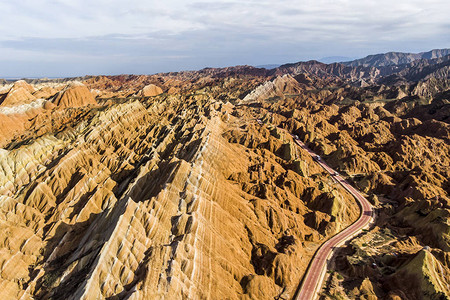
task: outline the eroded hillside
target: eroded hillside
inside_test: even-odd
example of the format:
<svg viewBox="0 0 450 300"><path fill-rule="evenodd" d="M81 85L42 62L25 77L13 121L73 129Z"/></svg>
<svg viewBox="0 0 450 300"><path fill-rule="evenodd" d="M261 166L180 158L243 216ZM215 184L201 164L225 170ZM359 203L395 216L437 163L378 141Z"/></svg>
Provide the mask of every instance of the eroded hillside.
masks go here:
<svg viewBox="0 0 450 300"><path fill-rule="evenodd" d="M165 95L149 98L87 102L90 106L63 108L56 102L57 108L41 111L31 120L32 124L18 135L27 141L6 144L1 154L2 174L1 217L3 230L1 264L2 298L74 299L123 298L143 299L166 298L271 298L278 295L292 296L314 251L323 239L337 232L357 218L358 209L353 199L313 162L309 155L295 145L289 133L269 124L259 125L253 114L228 102L219 101L204 93L187 95Z"/></svg>
<svg viewBox="0 0 450 300"><path fill-rule="evenodd" d="M297 136L370 198L377 211L376 224L339 251L330 268L321 297L349 299L449 299L450 255L450 181L450 138L447 58L418 60L401 67L393 78L368 67L363 75L354 67L318 64L314 62L286 65L272 71L245 66L145 76L123 75L47 81L5 83L0 89L0 246L0 296L5 299L255 299L292 298L315 251L321 243L356 220L360 212L355 200L315 163L309 154L293 142L292 133ZM410 81L421 74L421 80Z"/></svg>
<svg viewBox="0 0 450 300"><path fill-rule="evenodd" d="M368 297L375 299L446 299L450 297L449 281L450 267L449 252L450 248L450 200L449 196L450 160L450 127L448 123L429 118L428 108L430 104L417 104L411 107L403 106L405 102L396 100L386 101L371 100L362 102L354 101L350 104L344 100L345 89L306 91L298 95L283 95L275 100L251 102L248 106L260 118L296 134L327 161L335 169L344 174L362 191L366 193L377 210L376 226L341 251L333 267L322 297L329 300L338 297L345 299ZM433 114L437 118L447 113L442 112Z"/></svg>

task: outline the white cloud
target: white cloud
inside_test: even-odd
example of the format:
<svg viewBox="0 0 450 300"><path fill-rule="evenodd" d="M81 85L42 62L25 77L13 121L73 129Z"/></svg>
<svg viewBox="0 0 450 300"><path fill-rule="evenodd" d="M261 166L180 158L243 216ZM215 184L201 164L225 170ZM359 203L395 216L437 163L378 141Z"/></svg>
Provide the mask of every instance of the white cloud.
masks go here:
<svg viewBox="0 0 450 300"><path fill-rule="evenodd" d="M192 57L192 61L180 67L242 63L268 63L336 55L352 56L390 50L413 51L449 46L450 38L448 34L450 2L446 0L396 0L363 1L359 0L308 0L298 1L238 0L216 1L209 0L191 1L173 0L155 1L131 0L127 1L111 0L22 0L10 1L0 0L0 53L14 49L9 58L19 60L26 58L28 52L36 53L28 56L31 60L39 52L48 59L59 59L61 55L69 57L85 56L89 60L92 56L143 58L150 56L163 60L169 57Z"/></svg>
<svg viewBox="0 0 450 300"><path fill-rule="evenodd" d="M403 33L410 35L409 30L430 32L431 28L439 31L439 26L444 23L449 23L448 14L450 10L450 2L445 0L437 1L426 1L406 0L394 1L390 0L370 1L351 0L283 1L207 1L192 2L176 0L154 1L131 0L127 1L83 0L76 1L60 0L3 1L0 8L3 12L0 29L1 38L39 37L44 38L76 38L114 34L136 35L162 31L175 34L197 30L205 30L232 26L256 31L260 28L270 27L289 34L291 30L309 28L322 31L358 35L370 34L375 35L381 33L374 30L385 24L398 25L404 22ZM425 28L419 27L426 24Z"/></svg>

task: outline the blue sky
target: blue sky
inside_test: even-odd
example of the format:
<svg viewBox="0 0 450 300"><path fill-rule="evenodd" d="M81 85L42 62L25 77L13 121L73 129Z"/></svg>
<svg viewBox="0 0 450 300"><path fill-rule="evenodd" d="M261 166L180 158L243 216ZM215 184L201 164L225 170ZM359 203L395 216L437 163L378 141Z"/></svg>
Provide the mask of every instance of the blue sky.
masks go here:
<svg viewBox="0 0 450 300"><path fill-rule="evenodd" d="M450 47L450 0L386 0L370 1L354 0L268 1L264 0L194 1L171 0L159 1L130 0L126 1L107 0L0 0L0 77L48 77L108 74L151 74L159 72L200 69L204 67L218 67L244 64L253 65L293 62L331 56L362 57L366 55L390 51L417 52Z"/></svg>

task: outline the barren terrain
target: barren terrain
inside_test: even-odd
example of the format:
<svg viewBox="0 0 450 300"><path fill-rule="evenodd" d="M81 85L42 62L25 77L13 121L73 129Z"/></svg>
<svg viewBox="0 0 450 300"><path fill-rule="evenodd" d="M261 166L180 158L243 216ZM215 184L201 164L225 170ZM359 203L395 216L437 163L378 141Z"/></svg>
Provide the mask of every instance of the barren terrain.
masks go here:
<svg viewBox="0 0 450 300"><path fill-rule="evenodd" d="M293 64L270 70L245 66L143 76L128 75L87 77L48 81L43 80L7 82L0 88L0 282L0 299L208 299L288 299L293 297L315 251L325 240L344 229L358 218L360 210L355 199L323 170L304 149L296 144L291 134L296 135L366 196L375 207L377 217L374 226L337 252L320 297L326 299L449 299L450 257L450 148L448 55L435 58L407 61L394 75L384 57L380 66L326 65L315 62Z"/></svg>

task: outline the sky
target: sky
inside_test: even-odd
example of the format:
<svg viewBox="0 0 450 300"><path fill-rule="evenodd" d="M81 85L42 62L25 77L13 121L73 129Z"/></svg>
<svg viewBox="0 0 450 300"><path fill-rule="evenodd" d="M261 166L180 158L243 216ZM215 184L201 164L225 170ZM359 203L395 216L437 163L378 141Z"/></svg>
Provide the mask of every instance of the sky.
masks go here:
<svg viewBox="0 0 450 300"><path fill-rule="evenodd" d="M418 52L450 47L450 0L376 0L307 0L301 1L279 0L238 0L193 1L179 0L149 1L137 0L0 0L0 78L11 77L63 77L88 75L141 74L241 65L254 65L279 64L335 56L358 58L373 54L391 51Z"/></svg>

